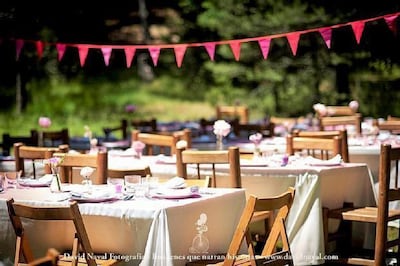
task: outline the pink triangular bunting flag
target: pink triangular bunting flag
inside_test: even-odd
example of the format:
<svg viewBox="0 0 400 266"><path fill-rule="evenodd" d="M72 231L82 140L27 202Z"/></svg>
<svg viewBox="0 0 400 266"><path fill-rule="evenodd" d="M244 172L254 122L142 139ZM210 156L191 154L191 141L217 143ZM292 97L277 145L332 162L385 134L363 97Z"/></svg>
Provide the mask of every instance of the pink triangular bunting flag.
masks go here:
<svg viewBox="0 0 400 266"><path fill-rule="evenodd" d="M233 54L236 61L239 61L240 57L240 49L241 43L238 41L233 41L229 42L229 44Z"/></svg>
<svg viewBox="0 0 400 266"><path fill-rule="evenodd" d="M271 39L269 38L262 38L264 39L259 39L258 42L260 48L264 59L267 59L269 51Z"/></svg>
<svg viewBox="0 0 400 266"><path fill-rule="evenodd" d="M106 67L107 66L109 65L110 57L111 57L112 49L111 47L102 47L101 49L103 56Z"/></svg>
<svg viewBox="0 0 400 266"><path fill-rule="evenodd" d="M332 29L330 27L328 28L323 28L319 29L319 31L326 45L330 50L331 46L332 32Z"/></svg>
<svg viewBox="0 0 400 266"><path fill-rule="evenodd" d="M125 48L124 51L125 51L126 61L127 68L130 68L132 61L133 58L135 54L136 48Z"/></svg>
<svg viewBox="0 0 400 266"><path fill-rule="evenodd" d="M295 32L287 35L286 36L286 37L288 41L293 55L296 56L297 51L298 47L299 40L300 38L300 33Z"/></svg>
<svg viewBox="0 0 400 266"><path fill-rule="evenodd" d="M365 26L365 22L363 21L358 21L351 23L351 26L355 35L355 37L358 45L360 43L361 37Z"/></svg>
<svg viewBox="0 0 400 266"><path fill-rule="evenodd" d="M85 66L84 65L88 54L89 48L87 45L77 45L79 54L80 62L81 67Z"/></svg>
<svg viewBox="0 0 400 266"><path fill-rule="evenodd" d="M36 41L36 48L38 55L39 59L41 59L43 54L44 45L42 41Z"/></svg>
<svg viewBox="0 0 400 266"><path fill-rule="evenodd" d="M56 46L56 47L58 54L58 61L61 61L64 55L66 48L66 44L57 43Z"/></svg>
<svg viewBox="0 0 400 266"><path fill-rule="evenodd" d="M210 42L205 44L204 45L204 46L212 62L213 60L214 62L215 53L216 43L214 42Z"/></svg>
<svg viewBox="0 0 400 266"><path fill-rule="evenodd" d="M16 60L18 60L22 49L24 45L24 40L18 39L16 41Z"/></svg>
<svg viewBox="0 0 400 266"><path fill-rule="evenodd" d="M397 19L398 15L392 15L394 16L390 16L384 17L384 21L385 20L387 24L389 29L396 35L397 33L397 29L395 21Z"/></svg>
<svg viewBox="0 0 400 266"><path fill-rule="evenodd" d="M178 68L180 68L182 64L183 58L185 54L187 47L187 45L176 45L178 46L174 46L174 50L176 61Z"/></svg>
<svg viewBox="0 0 400 266"><path fill-rule="evenodd" d="M148 48L148 49L153 62L154 66L157 66L159 56L160 52L160 48L158 47L152 47Z"/></svg>

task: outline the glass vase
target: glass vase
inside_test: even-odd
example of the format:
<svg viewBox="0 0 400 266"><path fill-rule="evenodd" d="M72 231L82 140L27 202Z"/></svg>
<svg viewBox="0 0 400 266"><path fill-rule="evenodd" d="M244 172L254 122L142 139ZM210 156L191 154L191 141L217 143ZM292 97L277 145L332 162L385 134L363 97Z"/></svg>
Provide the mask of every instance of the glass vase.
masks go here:
<svg viewBox="0 0 400 266"><path fill-rule="evenodd" d="M216 150L223 150L223 136L221 135L216 135Z"/></svg>
<svg viewBox="0 0 400 266"><path fill-rule="evenodd" d="M53 174L52 180L50 186L51 193L52 192L62 192L61 185L60 177L59 177L58 173L53 173L52 176Z"/></svg>

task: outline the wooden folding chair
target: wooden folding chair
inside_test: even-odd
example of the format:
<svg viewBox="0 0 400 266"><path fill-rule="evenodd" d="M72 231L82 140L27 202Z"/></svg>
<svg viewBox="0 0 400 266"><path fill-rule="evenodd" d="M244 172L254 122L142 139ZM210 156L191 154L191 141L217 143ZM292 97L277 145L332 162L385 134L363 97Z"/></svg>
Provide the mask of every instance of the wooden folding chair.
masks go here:
<svg viewBox="0 0 400 266"><path fill-rule="evenodd" d="M2 152L4 156L8 156L12 155L11 149L12 149L15 143L19 143L20 142L26 144L24 145L33 146L38 146L38 131L36 130L31 130L30 132L30 136L12 136L8 133L4 133L2 136L2 141L1 145L2 149Z"/></svg>
<svg viewBox="0 0 400 266"><path fill-rule="evenodd" d="M28 146L23 143L14 143L15 169L17 171L21 171L21 175L25 177L25 160L32 160L33 174L34 178L36 178L36 172L35 161L43 161L43 159L48 159L52 157L54 153L59 152L66 152L70 149L68 145L59 145L59 147L48 147ZM44 174L50 174L51 172L50 166L46 163L44 166Z"/></svg>
<svg viewBox="0 0 400 266"><path fill-rule="evenodd" d="M344 129L342 130L338 130L316 131L306 131L294 130L291 135L298 137L319 138L333 138L336 136L340 137L342 141L341 142L342 147L341 148L341 154L343 161L347 163L351 161L349 161L348 140L347 131L348 130Z"/></svg>
<svg viewBox="0 0 400 266"><path fill-rule="evenodd" d="M56 157L63 158L60 164L60 178L62 182L71 183L76 183L75 178L73 175L73 170L77 168L90 167L95 168L96 170L93 177L90 178L93 184L107 184L108 166L108 155L107 151L100 151L97 153L90 154L70 153L54 153L53 156Z"/></svg>
<svg viewBox="0 0 400 266"><path fill-rule="evenodd" d="M143 133L154 133L158 131L157 120L158 119L153 118L152 119L146 120L132 120L127 124L130 125L135 130L137 130Z"/></svg>
<svg viewBox="0 0 400 266"><path fill-rule="evenodd" d="M238 119L235 119L232 124L233 130L236 136L248 138L251 134L259 133L263 135L263 137L270 137L274 136L274 123L269 122L251 123L240 123Z"/></svg>
<svg viewBox="0 0 400 266"><path fill-rule="evenodd" d="M31 266L57 266L59 261L59 257L60 253L55 249L53 248L49 248L46 253L46 255L40 258L36 259L28 264L26 265Z"/></svg>
<svg viewBox="0 0 400 266"><path fill-rule="evenodd" d="M120 125L115 127L103 127L103 131L105 135L105 140L107 141L111 139L112 139L111 136L114 132L120 132L121 134L122 139L127 139L128 137L128 122L125 118L120 121Z"/></svg>
<svg viewBox="0 0 400 266"><path fill-rule="evenodd" d="M393 120L382 121L376 124L376 125L380 131L388 131L392 134L399 134L400 132L400 120L395 120L391 119Z"/></svg>
<svg viewBox="0 0 400 266"><path fill-rule="evenodd" d="M58 221L71 221L75 228L75 236L72 245L72 254L66 258L60 258L60 264L65 261L64 265L78 265L77 257L82 257L86 258L78 263L86 262L86 264L91 266L102 265L113 265L117 263L116 259L100 260L94 259L94 254L77 202L72 202L69 206L44 207L33 206L17 203L12 199L6 201L10 219L16 235L16 250L15 254L14 265L19 265L20 259L22 259L27 263L35 262L30 242L24 228L24 224L20 218L35 220ZM81 250L84 256L79 256L78 252ZM38 238L36 241L40 241Z"/></svg>
<svg viewBox="0 0 400 266"><path fill-rule="evenodd" d="M227 252L224 257L223 261L217 259L193 261L187 263L188 266L207 265L222 265L226 266L237 265L294 265L285 225L285 221L292 205L294 199L295 189L290 187L288 191L276 197L266 198L258 198L252 195L248 198L247 203L243 211ZM261 211L275 213L273 225L260 256L256 256L253 244L251 238L250 226L254 213ZM246 241L248 254L244 255L239 254L243 241ZM277 248L279 242L282 244L282 248Z"/></svg>
<svg viewBox="0 0 400 266"><path fill-rule="evenodd" d="M290 155L294 155L296 151L303 152L310 156L321 159L327 160L333 157L338 154L342 155L342 141L341 137L336 136L332 138L326 138L320 137L322 138L312 137L295 137L289 134L286 138L286 152Z"/></svg>
<svg viewBox="0 0 400 266"><path fill-rule="evenodd" d="M178 135L171 134L173 135L168 135L156 133L143 133L137 130L133 130L131 140L134 141L139 141L143 142L146 146L144 151L146 155L150 155L165 154L172 155L176 154L176 145L179 139Z"/></svg>
<svg viewBox="0 0 400 266"><path fill-rule="evenodd" d="M398 183L400 154L400 147L393 147L389 144L382 144L380 149L379 174L379 182L378 205L369 207L352 207L350 203L348 208L341 208L332 210L324 209L324 225L325 239L327 244L331 239L336 240L337 232L333 233L328 233L328 219L337 219L352 224L356 222L358 227L362 223L366 223L376 225L374 250L371 251L371 257L362 257L349 252L353 248L346 249L346 254L343 254L337 262L341 263L363 265L386 265L386 259L392 257L396 258L397 266L400 262L400 238L398 232L390 237L388 235L389 222L399 221L400 217L400 210L391 208L389 203L400 200L400 188ZM351 244L351 231L343 235L346 238L345 243Z"/></svg>
<svg viewBox="0 0 400 266"><path fill-rule="evenodd" d="M237 188L241 187L240 157L239 147L231 147L227 150L211 150L207 151L191 150L185 150L185 148L178 147L177 150L176 157L177 175L183 178L188 179L187 170L187 164L197 164L197 179L205 178L201 174L201 164L207 164L212 166L211 187L217 187L215 165L220 164L229 164L230 172L230 183L229 187Z"/></svg>
<svg viewBox="0 0 400 266"><path fill-rule="evenodd" d="M53 147L65 144L69 145L69 130L67 129L62 129L58 131L47 131L39 132L39 141L39 145L46 147Z"/></svg>
<svg viewBox="0 0 400 266"><path fill-rule="evenodd" d="M320 130L328 130L326 129L331 128L330 130L342 127L343 128L345 128L350 125L355 127L355 133L359 135L363 134L362 133L362 129L361 125L362 121L362 117L360 113L357 113L353 115L339 116L323 116L318 118L319 120L319 124Z"/></svg>
<svg viewBox="0 0 400 266"><path fill-rule="evenodd" d="M240 123L246 124L249 123L249 111L247 106L236 105L232 106L225 106L221 105L216 107L216 116L217 120L222 119L223 119L231 121L235 119L238 119Z"/></svg>

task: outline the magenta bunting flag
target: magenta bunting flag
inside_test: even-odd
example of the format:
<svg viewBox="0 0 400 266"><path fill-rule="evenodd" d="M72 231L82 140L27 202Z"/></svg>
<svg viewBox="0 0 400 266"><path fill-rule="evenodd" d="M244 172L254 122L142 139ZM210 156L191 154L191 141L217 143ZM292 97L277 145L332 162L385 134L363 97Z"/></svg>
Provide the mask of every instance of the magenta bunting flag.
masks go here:
<svg viewBox="0 0 400 266"><path fill-rule="evenodd" d="M66 44L57 43L56 46L56 47L58 54L58 61L61 61L64 55L66 48Z"/></svg>
<svg viewBox="0 0 400 266"><path fill-rule="evenodd" d="M103 56L106 67L107 66L109 65L110 57L111 57L112 49L111 47L102 47L101 49Z"/></svg>
<svg viewBox="0 0 400 266"><path fill-rule="evenodd" d="M288 34L287 33L286 37L288 41L293 55L296 56L297 51L298 47L298 45L300 37L300 33L296 32Z"/></svg>
<svg viewBox="0 0 400 266"><path fill-rule="evenodd" d="M125 48L124 51L125 51L126 61L127 68L130 68L132 61L133 58L135 54L136 50L136 48Z"/></svg>
<svg viewBox="0 0 400 266"><path fill-rule="evenodd" d="M157 66L159 56L161 48L159 47L151 46L153 47L148 48L148 50L152 59L154 66Z"/></svg>
<svg viewBox="0 0 400 266"><path fill-rule="evenodd" d="M268 57L269 50L270 46L271 39L269 38L262 38L264 39L259 39L258 42L260 48L264 59L267 59Z"/></svg>
<svg viewBox="0 0 400 266"><path fill-rule="evenodd" d="M355 36L357 43L358 44L359 44L362 36L363 31L365 26L365 22L363 21L357 21L352 23L351 22L351 26L355 35Z"/></svg>
<svg viewBox="0 0 400 266"><path fill-rule="evenodd" d="M331 28L330 28L320 28L319 31L326 45L330 50L331 47L332 30Z"/></svg>
<svg viewBox="0 0 400 266"><path fill-rule="evenodd" d="M398 15L393 15L395 16L390 16L384 17L384 21L385 20L387 24L389 29L395 34L393 35L397 35L396 18L397 20Z"/></svg>
<svg viewBox="0 0 400 266"><path fill-rule="evenodd" d="M44 43L41 41L36 41L35 46L36 44L36 48L38 55L39 59L41 59L43 54L44 47Z"/></svg>
<svg viewBox="0 0 400 266"><path fill-rule="evenodd" d="M240 57L240 50L241 42L239 41L230 41L229 44L233 54L236 61L239 61Z"/></svg>
<svg viewBox="0 0 400 266"><path fill-rule="evenodd" d="M209 56L211 61L214 61L215 53L216 43L214 42L207 42L209 43L205 43L204 46Z"/></svg>
<svg viewBox="0 0 400 266"><path fill-rule="evenodd" d="M22 49L24 45L24 40L18 39L16 41L16 59L18 62L20 54Z"/></svg>
<svg viewBox="0 0 400 266"><path fill-rule="evenodd" d="M182 64L183 58L185 54L187 47L187 45L176 45L175 47L174 45L174 50L176 61L178 68L180 68Z"/></svg>
<svg viewBox="0 0 400 266"><path fill-rule="evenodd" d="M79 54L80 62L81 67L83 67L85 63L87 56L89 50L88 45L77 45Z"/></svg>

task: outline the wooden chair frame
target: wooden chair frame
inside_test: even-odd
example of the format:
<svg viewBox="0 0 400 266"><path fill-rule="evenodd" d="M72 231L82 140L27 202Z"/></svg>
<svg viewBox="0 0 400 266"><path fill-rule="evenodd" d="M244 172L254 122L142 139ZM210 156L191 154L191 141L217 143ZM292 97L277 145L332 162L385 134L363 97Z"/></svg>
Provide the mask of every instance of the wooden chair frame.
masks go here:
<svg viewBox="0 0 400 266"><path fill-rule="evenodd" d="M362 127L361 125L362 121L362 117L360 113L357 113L353 115L343 116L328 116L318 117L320 130L326 130L327 127L332 127L341 126L354 125L357 134L360 135L362 134Z"/></svg>
<svg viewBox="0 0 400 266"><path fill-rule="evenodd" d="M115 127L103 127L103 131L105 136L105 140L108 141L111 137L112 132L121 131L122 139L127 139L128 137L128 122L125 118L120 121L120 125Z"/></svg>
<svg viewBox="0 0 400 266"><path fill-rule="evenodd" d="M4 157L5 156L10 156L11 154L11 150L14 146L15 143L19 143L20 142L30 146L38 146L38 131L36 130L31 130L30 132L30 136L12 136L8 133L4 133L2 137L2 141L1 145Z"/></svg>
<svg viewBox="0 0 400 266"><path fill-rule="evenodd" d="M350 208L341 208L333 210L324 209L324 223L325 241L328 242L331 235L327 233L328 231L328 219L338 219L344 222L352 223L353 222L360 222L364 223L375 224L376 228L375 233L375 245L372 259L368 258L350 255L340 259L338 262L342 263L364 265L386 265L386 259L390 253L389 248L397 247L397 252L392 253L397 260L397 265L400 260L400 237L398 232L395 239L388 239L388 222L400 219L400 210L388 208L391 201L400 200L400 188L397 179L399 173L400 151L400 147L393 148L390 144L382 144L380 152L379 184L378 205L370 207L354 207L350 204ZM394 172L395 182L391 182L391 177ZM351 237L351 232L344 236ZM346 243L352 243L347 238Z"/></svg>
<svg viewBox="0 0 400 266"><path fill-rule="evenodd" d="M69 145L69 139L70 141L69 134L69 130L65 128L58 131L43 131L39 132L39 141L39 145L41 145L47 147L52 147L60 145L65 144Z"/></svg>
<svg viewBox="0 0 400 266"><path fill-rule="evenodd" d="M187 164L198 164L197 173L199 179L201 178L200 169L201 164L212 164L212 187L217 187L215 167L216 164L230 164L230 187L240 188L241 186L240 156L240 152L238 147L229 147L229 150L223 150L219 151L215 150L209 151L187 150L184 148L177 148L176 159L177 171L177 175L186 179L188 179L187 172Z"/></svg>
<svg viewBox="0 0 400 266"><path fill-rule="evenodd" d="M35 179L36 177L35 164L35 160L39 160L48 159L52 157L54 153L59 152L67 152L70 146L66 145L61 145L58 147L48 147L28 146L24 144L19 142L14 144L15 167L16 171L21 171L21 175L24 176L25 174L25 159L32 160L33 166L33 173ZM44 164L44 172L49 175L51 172L50 166L48 164Z"/></svg>
<svg viewBox="0 0 400 266"><path fill-rule="evenodd" d="M327 160L334 156L338 154L342 155L342 141L341 137L336 136L332 138L327 138L305 137L295 137L289 134L286 139L286 152L290 155L294 155L296 151L306 151L308 155L318 158L322 159Z"/></svg>
<svg viewBox="0 0 400 266"><path fill-rule="evenodd" d="M232 106L226 106L222 105L216 107L216 118L219 119L225 119L230 120L239 119L239 122L245 124L249 123L249 110L247 106L236 105Z"/></svg>
<svg viewBox="0 0 400 266"><path fill-rule="evenodd" d="M93 184L106 184L107 180L108 170L108 155L107 151L99 151L98 153L92 154L68 153L54 153L53 156L63 158L60 167L60 178L62 182L71 183L73 182L73 168L90 167L96 168L96 177L91 178Z"/></svg>
<svg viewBox="0 0 400 266"><path fill-rule="evenodd" d="M176 154L176 145L179 139L178 135L172 134L173 135L168 135L156 133L143 133L137 130L133 130L131 134L132 134L131 141L140 141L147 145L146 146L145 150L147 153L147 155L156 155L155 147L159 147L159 154L167 154L169 150L171 155Z"/></svg>
<svg viewBox="0 0 400 266"><path fill-rule="evenodd" d="M294 265L285 225L285 221L287 217L293 202L295 193L295 189L291 187L286 192L278 196L269 198L258 198L253 195L250 195L243 211L227 252L223 261L212 260L214 261L194 261L187 264L191 266L198 265L221 265L225 266L240 265ZM251 237L251 233L249 227L253 219L253 215L257 212L271 212L275 213L272 228L269 234L265 245L261 253L261 256L257 257L255 253ZM246 241L248 253L248 256L240 256L239 252L243 241ZM282 249L278 252L277 244L280 239L282 244Z"/></svg>
<svg viewBox="0 0 400 266"><path fill-rule="evenodd" d="M72 202L69 206L45 207L32 206L13 202L15 200L11 199L7 201L8 213L16 235L16 240L15 265L18 265L21 257L28 263L33 262L34 258L28 238L25 232L21 218L24 218L36 220L53 220L58 221L63 220L70 221L74 224L75 230L75 235L72 247L71 265L78 265L78 257L79 247L83 251L86 263L91 266L96 266L97 264L93 256L94 253L78 206L77 202ZM106 265L111 265L116 263L115 259L106 262Z"/></svg>
<svg viewBox="0 0 400 266"><path fill-rule="evenodd" d="M349 157L348 145L348 141L347 130L343 129L345 130L337 130L317 131L304 131L296 130L292 132L292 135L297 137L326 138L332 138L336 136L340 137L342 141L341 142L342 147L341 148L341 154L343 161L347 163L350 162Z"/></svg>

